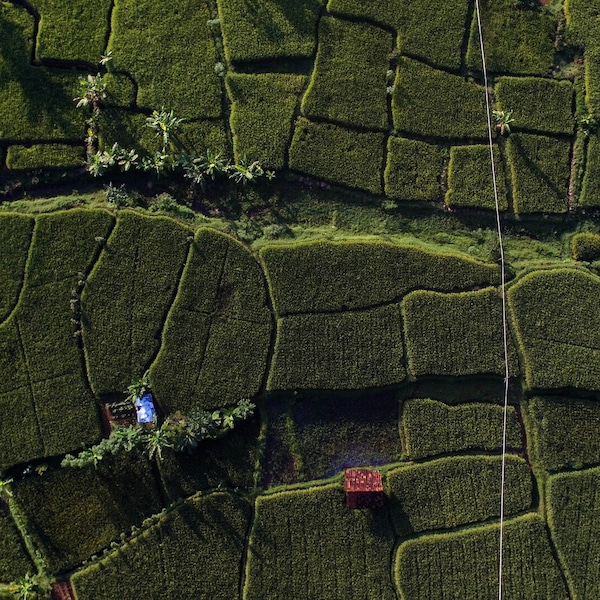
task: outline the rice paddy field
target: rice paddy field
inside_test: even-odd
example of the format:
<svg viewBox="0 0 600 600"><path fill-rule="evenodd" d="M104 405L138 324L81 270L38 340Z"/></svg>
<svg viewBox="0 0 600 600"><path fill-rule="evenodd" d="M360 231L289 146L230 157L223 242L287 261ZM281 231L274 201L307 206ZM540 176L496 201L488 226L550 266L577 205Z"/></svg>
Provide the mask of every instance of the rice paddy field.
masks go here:
<svg viewBox="0 0 600 600"><path fill-rule="evenodd" d="M503 600L599 600L600 590L600 0L293 0L99 0L95 2L0 1L0 598L72 600L456 600L493 600L499 596L500 531L502 525ZM129 452L94 453L113 438L107 415L125 402L128 387L144 375L158 413L153 450L142 451L130 440ZM349 509L343 471L352 467L376 469L382 476L383 507ZM160 437L163 422L180 429L194 414L208 437L189 452ZM247 398L255 410L233 428L234 406ZM507 325L508 405L504 411L505 366L503 319ZM65 466L77 454L93 454L93 466ZM479 43L479 19L486 49L487 89ZM497 236L495 188L503 238L502 249ZM230 432L214 435L211 418ZM489 148L486 94L491 102Z"/></svg>

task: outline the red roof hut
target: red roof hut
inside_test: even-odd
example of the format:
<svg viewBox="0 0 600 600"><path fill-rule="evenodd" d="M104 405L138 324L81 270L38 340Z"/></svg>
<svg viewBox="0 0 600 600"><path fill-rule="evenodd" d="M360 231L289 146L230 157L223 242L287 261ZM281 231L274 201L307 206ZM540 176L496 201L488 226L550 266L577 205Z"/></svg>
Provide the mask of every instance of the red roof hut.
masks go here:
<svg viewBox="0 0 600 600"><path fill-rule="evenodd" d="M378 471L367 469L349 469L345 471L345 486L347 509L353 509L374 508L372 509L382 508L384 503L384 495L382 477Z"/></svg>
<svg viewBox="0 0 600 600"><path fill-rule="evenodd" d="M51 595L52 600L76 600L73 592L69 581L63 581L52 584Z"/></svg>

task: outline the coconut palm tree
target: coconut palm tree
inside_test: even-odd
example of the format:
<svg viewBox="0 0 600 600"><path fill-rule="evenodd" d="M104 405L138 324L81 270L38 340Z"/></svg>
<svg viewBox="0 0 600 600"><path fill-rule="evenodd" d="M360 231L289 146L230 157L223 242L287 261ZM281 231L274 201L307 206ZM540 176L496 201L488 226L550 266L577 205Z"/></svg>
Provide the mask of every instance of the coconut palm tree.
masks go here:
<svg viewBox="0 0 600 600"><path fill-rule="evenodd" d="M512 117L513 111L507 110L503 110L499 111L493 110L493 117L496 123L496 125L502 135L508 135L511 133L510 126L514 121Z"/></svg>
<svg viewBox="0 0 600 600"><path fill-rule="evenodd" d="M168 112L163 108L159 111L154 110L151 116L147 117L146 122L146 126L155 131L157 135L162 136L163 142L162 153L165 153L167 147L170 143L171 137L180 127L184 120L180 118L175 117L173 109Z"/></svg>

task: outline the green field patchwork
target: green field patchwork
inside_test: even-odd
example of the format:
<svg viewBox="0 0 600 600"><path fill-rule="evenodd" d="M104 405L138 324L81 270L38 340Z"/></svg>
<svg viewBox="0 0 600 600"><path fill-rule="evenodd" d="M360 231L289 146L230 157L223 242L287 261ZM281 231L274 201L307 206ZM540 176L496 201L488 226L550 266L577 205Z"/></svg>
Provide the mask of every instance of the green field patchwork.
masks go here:
<svg viewBox="0 0 600 600"><path fill-rule="evenodd" d="M400 428L404 451L413 460L435 455L468 450L478 450L493 451L502 448L502 433L504 412L503 407L480 403L470 403L453 407L434 399L409 399L403 405ZM514 407L509 406L507 416L507 448L522 449L523 443L518 416Z"/></svg>
<svg viewBox="0 0 600 600"><path fill-rule="evenodd" d="M2 406L8 408L1 443L1 467L50 454L58 454L95 441L100 434L96 406L86 386L81 357L74 334L72 306L78 305L73 293L82 274L88 270L99 248L94 236L106 236L112 224L112 215L103 211L73 210L37 216L27 266L23 291L19 302L9 319L0 326L0 390Z"/></svg>
<svg viewBox="0 0 600 600"><path fill-rule="evenodd" d="M230 237L210 229L199 229L181 280L176 298L167 318L162 339L162 346L150 372L153 389L160 404L166 413L178 410L187 412L195 406L214 408L235 402L241 398L254 396L258 391L264 374L271 333L272 317L267 304L266 287L262 270L257 262L243 245Z"/></svg>
<svg viewBox="0 0 600 600"><path fill-rule="evenodd" d="M385 171L385 195L391 198L400 200L419 201L436 200L440 194L439 181L441 175L443 163L443 152L440 147L423 142L390 136L388 140L388 148L387 163Z"/></svg>
<svg viewBox="0 0 600 600"><path fill-rule="evenodd" d="M288 57L300 57L309 58L313 55L316 45L315 35L320 11L326 0L297 0L293 3L281 2L277 0L258 0L250 4L244 0L217 0L227 62L236 62Z"/></svg>
<svg viewBox="0 0 600 600"><path fill-rule="evenodd" d="M299 97L306 86L307 77L288 74L269 73L253 75L238 73L230 73L227 78L227 88L232 101L232 108L230 121L233 134L234 152L237 161L246 156L252 160L258 160L263 167L278 170L283 169L286 165L287 148L292 129L292 124Z"/></svg>
<svg viewBox="0 0 600 600"><path fill-rule="evenodd" d="M519 214L532 213L563 213L567 211L567 194L570 171L570 142L532 134L511 134L507 144L507 157L510 167L513 189L514 212Z"/></svg>
<svg viewBox="0 0 600 600"><path fill-rule="evenodd" d="M22 7L4 1L0 6L0 77L3 86L0 92L0 140L7 139L14 141L29 141L33 139L42 139L46 141L75 140L83 138L85 134L84 115L83 111L77 110L73 101L77 86L77 75L71 71L41 67L35 67L30 64L34 25L33 17Z"/></svg>
<svg viewBox="0 0 600 600"><path fill-rule="evenodd" d="M574 600L584 600L596 598L600 593L600 551L597 540L600 535L600 529L597 516L600 509L600 495L598 491L600 484L600 468L596 468L576 473L564 473L551 476L548 480L547 488L548 520L552 537L560 561L562 565Z"/></svg>
<svg viewBox="0 0 600 600"><path fill-rule="evenodd" d="M31 217L17 214L1 214L0 219L0 278L0 324L6 319L17 304L18 298L23 285L26 262L31 241L34 222Z"/></svg>
<svg viewBox="0 0 600 600"><path fill-rule="evenodd" d="M246 532L249 525L251 508L247 501L228 493L215 493L205 496L199 495L188 500L180 507L106 557L76 573L71 579L78 600L112 600L120 596L131 598L165 598L171 600L203 599L208 600L229 600L237 598ZM199 577L198 566L202 564L202 573Z"/></svg>
<svg viewBox="0 0 600 600"><path fill-rule="evenodd" d="M187 236L192 233L171 219L144 216L131 211L122 211L119 215L116 225L98 261L87 279L81 302L83 339L91 386L96 395L124 390L129 383L145 371L158 351L164 318L174 298L180 274L188 254Z"/></svg>
<svg viewBox="0 0 600 600"><path fill-rule="evenodd" d="M303 114L309 119L335 121L351 127L356 126L387 129L388 125L386 90L386 73L389 68L389 54L392 49L392 36L378 28L368 24L348 22L328 17L320 19L318 35L319 44L311 81L302 103Z"/></svg>
<svg viewBox="0 0 600 600"><path fill-rule="evenodd" d="M498 517L500 513L501 473L502 456L458 456L438 459L418 464L400 467L387 473L387 484L389 488L391 512L398 535L407 535L424 531L450 528ZM510 515L530 509L532 503L532 478L530 469L525 460L515 455L508 455L506 459L505 514Z"/></svg>
<svg viewBox="0 0 600 600"><path fill-rule="evenodd" d="M402 304L409 372L412 377L428 375L446 375L459 376L480 374L493 375L504 375L504 360L501 298L497 289L487 288L479 291L453 294L425 291L417 291L407 295ZM518 359L515 347L509 335L509 362L510 372L513 376L519 373Z"/></svg>
<svg viewBox="0 0 600 600"><path fill-rule="evenodd" d="M383 307L346 313L292 315L279 319L276 344L267 387L271 390L302 389L356 389L397 384L405 379L406 373L403 362L402 329L400 310L397 303Z"/></svg>
<svg viewBox="0 0 600 600"><path fill-rule="evenodd" d="M162 507L160 494L152 472L151 464L137 454L125 454L115 459L107 458L95 468L73 469L62 469L46 473L43 477L33 476L15 484L15 499L19 508L25 516L30 533L52 573L75 566L119 538L119 533L129 531L132 525L140 525L144 518L160 511Z"/></svg>
<svg viewBox="0 0 600 600"><path fill-rule="evenodd" d="M543 10L516 9L512 0L487 0L481 3L481 20L485 44L486 66L489 71L527 75L547 75L554 63L554 42L556 35L557 19ZM466 56L467 66L472 69L481 70L482 68L477 19L472 19L469 43Z"/></svg>
<svg viewBox="0 0 600 600"><path fill-rule="evenodd" d="M414 246L394 244L386 241L343 241L339 242L304 242L287 245L268 246L262 249L260 255L265 268L275 310L279 316L297 313L334 312L365 308L399 300L410 291L417 289L426 289L444 291L457 291L482 285L499 283L499 270L497 266L476 261L466 255L435 252Z"/></svg>
<svg viewBox="0 0 600 600"><path fill-rule="evenodd" d="M396 131L439 138L485 138L487 130L485 115L485 92L484 88L461 76L450 74L409 58L401 58L399 61L392 100L393 123Z"/></svg>
<svg viewBox="0 0 600 600"><path fill-rule="evenodd" d="M446 205L452 209L466 207L495 210L494 182L492 176L489 146L481 145L455 146L450 149L450 161L448 171L448 190L445 197ZM496 178L496 188L498 196L498 205L500 210L508 210L507 191L505 181L505 164L499 148L496 144L493 149Z"/></svg>
<svg viewBox="0 0 600 600"><path fill-rule="evenodd" d="M289 165L290 169L332 182L377 194L383 194L381 176L385 135L381 133L361 133L326 123L314 123L303 118L297 120L289 152Z"/></svg>
<svg viewBox="0 0 600 600"><path fill-rule="evenodd" d="M107 32L109 11L111 7L111 0L102 0L92 3L77 1L66 4L50 0L35 0L34 5L40 16L39 31L37 41L37 57L42 60L49 59L84 61L94 64L98 63L104 51Z"/></svg>
<svg viewBox="0 0 600 600"><path fill-rule="evenodd" d="M597 367L600 356L600 315L598 311L598 297L600 293L600 279L582 271L563 269L533 272L520 279L508 292L508 304L515 325L514 329L523 361L524 383L528 389L559 389L568 387L587 390L600 390L600 378Z"/></svg>
<svg viewBox="0 0 600 600"><path fill-rule="evenodd" d="M600 405L597 401L555 396L535 397L525 402L526 427L533 460L540 463L545 470L553 472L570 469L580 469L587 465L600 464Z"/></svg>
<svg viewBox="0 0 600 600"><path fill-rule="evenodd" d="M424 536L403 543L397 551L394 572L397 589L404 600L445 600L449 598L459 598L463 600L474 600L491 599L498 596L499 525L487 525L458 532ZM552 600L567 598L568 593L564 586L560 570L553 557L542 516L532 513L506 522L504 532L503 592L506 598L530 598Z"/></svg>
<svg viewBox="0 0 600 600"><path fill-rule="evenodd" d="M499 105L499 109L513 112L514 123L510 128L516 130L534 130L542 132L561 134L573 134L574 120L572 112L573 90L573 84L567 80L554 80L537 77L500 77L497 81L495 92Z"/></svg>
<svg viewBox="0 0 600 600"><path fill-rule="evenodd" d="M600 207L600 137L596 134L589 136L587 148L586 168L583 180L581 193L578 204L582 208L596 208Z"/></svg>
<svg viewBox="0 0 600 600"><path fill-rule="evenodd" d="M0 582L8 582L15 581L26 574L35 572L35 568L31 559L27 552L24 542L12 518L8 515L3 514L0 510L0 546L3 550L0 554Z"/></svg>
<svg viewBox="0 0 600 600"><path fill-rule="evenodd" d="M351 511L346 508L342 486L332 484L308 489L282 492L261 496L257 499L255 519L251 530L244 596L246 600L270 598L319 598L328 600L354 598L376 598L380 600L392 600L396 598L389 576L390 556L394 542L386 511Z"/></svg>
<svg viewBox="0 0 600 600"><path fill-rule="evenodd" d="M58 168L79 167L84 164L84 150L83 145L79 146L75 146L60 144L41 144L30 146L10 146L8 150L6 162L9 169L24 170L42 168Z"/></svg>
<svg viewBox="0 0 600 600"><path fill-rule="evenodd" d="M178 117L221 117L221 82L214 69L217 57L211 32L207 22L211 16L206 3L199 0L177 0L168 4L158 3L146 4L116 0L112 16L112 33L108 49L113 51L112 69L129 73L136 80L138 87L137 105L158 109L162 107L175 112Z"/></svg>
<svg viewBox="0 0 600 600"><path fill-rule="evenodd" d="M438 66L458 70L461 64L461 49L465 32L465 25L467 21L468 3L463 0L449 0L443 3L432 3L427 0L414 0L409 3L399 3L393 0L383 0L379 2L367 3L356 0L329 0L328 11L353 17L370 19L397 30L399 51L406 55L418 57Z"/></svg>

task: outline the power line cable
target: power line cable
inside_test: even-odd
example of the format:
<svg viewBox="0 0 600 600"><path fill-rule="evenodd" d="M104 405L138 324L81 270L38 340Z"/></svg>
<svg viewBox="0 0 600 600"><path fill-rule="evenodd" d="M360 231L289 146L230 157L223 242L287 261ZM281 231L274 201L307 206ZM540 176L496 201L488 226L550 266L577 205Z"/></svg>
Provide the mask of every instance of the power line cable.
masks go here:
<svg viewBox="0 0 600 600"><path fill-rule="evenodd" d="M503 544L505 501L506 458L507 436L507 422L509 387L508 333L507 314L505 292L505 262L496 176L493 147L493 140L491 116L491 106L482 29L480 11L479 0L475 0L476 13L485 90L486 108L489 146L495 205L496 221L500 252L502 315L504 355L505 370L504 377L504 403L502 449L501 482L500 515L499 546L498 587L498 599L502 600L503 566Z"/></svg>

